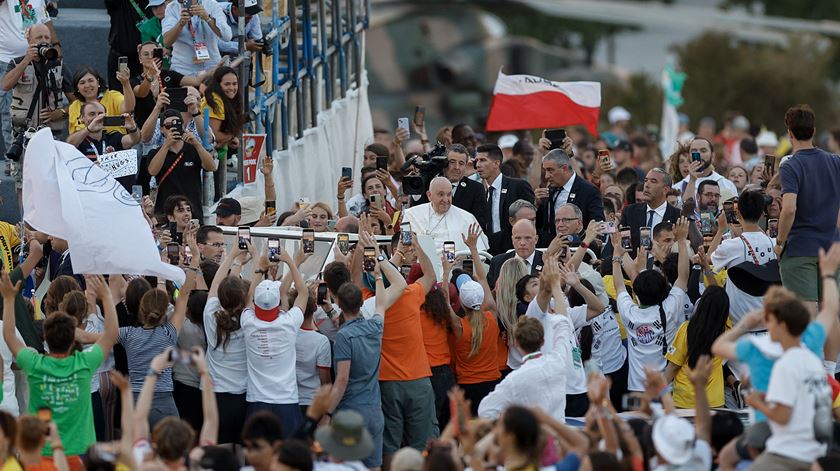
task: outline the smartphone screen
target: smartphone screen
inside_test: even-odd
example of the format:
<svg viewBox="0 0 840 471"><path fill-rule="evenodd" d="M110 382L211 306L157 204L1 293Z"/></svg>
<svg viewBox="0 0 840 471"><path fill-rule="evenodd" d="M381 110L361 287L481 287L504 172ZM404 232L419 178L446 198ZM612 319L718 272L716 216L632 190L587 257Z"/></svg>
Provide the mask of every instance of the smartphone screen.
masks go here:
<svg viewBox="0 0 840 471"><path fill-rule="evenodd" d="M139 202L141 199L142 201L143 193L143 189L141 185L133 185L132 188L132 192L131 194L134 199Z"/></svg>
<svg viewBox="0 0 840 471"><path fill-rule="evenodd" d="M238 245L240 249L245 250L248 248L248 241L249 243L251 238L250 233L250 228L247 226L240 226L237 233L238 235Z"/></svg>
<svg viewBox="0 0 840 471"><path fill-rule="evenodd" d="M424 124L425 116L425 107L421 106L416 106L413 118L413 121L416 126L420 126Z"/></svg>
<svg viewBox="0 0 840 471"><path fill-rule="evenodd" d="M341 178L343 179L352 180L352 168L350 167L343 167L342 170L342 174Z"/></svg>
<svg viewBox="0 0 840 471"><path fill-rule="evenodd" d="M265 210L267 215L272 216L276 214L276 201L265 201Z"/></svg>
<svg viewBox="0 0 840 471"><path fill-rule="evenodd" d="M712 222L712 213L705 211L700 214L701 218L701 233L704 235L712 235L714 232Z"/></svg>
<svg viewBox="0 0 840 471"><path fill-rule="evenodd" d="M693 162L697 162L701 161L701 157L699 152L695 151L694 151L690 153L691 157L691 159Z"/></svg>
<svg viewBox="0 0 840 471"><path fill-rule="evenodd" d="M275 238L270 238L267 243L268 251L268 257L270 262L275 263L279 262L280 248L280 243L279 239Z"/></svg>
<svg viewBox="0 0 840 471"><path fill-rule="evenodd" d="M180 260L180 247L178 243L170 242L167 246L167 255L170 264L174 265L178 265Z"/></svg>
<svg viewBox="0 0 840 471"><path fill-rule="evenodd" d="M123 127L125 126L125 117L121 116L105 116L102 122L103 126L110 127L112 126Z"/></svg>
<svg viewBox="0 0 840 471"><path fill-rule="evenodd" d="M407 117L400 117L399 119L398 117L397 127L405 130L409 132L410 132L409 121Z"/></svg>
<svg viewBox="0 0 840 471"><path fill-rule="evenodd" d="M738 224L738 220L735 211L735 206L733 202L723 202L723 208L726 218L728 224Z"/></svg>
<svg viewBox="0 0 840 471"><path fill-rule="evenodd" d="M319 282L317 289L317 304L324 304L326 300L327 296L327 290L328 292L327 286L325 282Z"/></svg>
<svg viewBox="0 0 840 471"><path fill-rule="evenodd" d="M126 56L120 56L118 59L118 68L119 72L124 73L128 73L129 69L128 62L128 57Z"/></svg>
<svg viewBox="0 0 840 471"><path fill-rule="evenodd" d="M765 172L770 175L774 175L776 156L769 154L765 154L764 158L764 162Z"/></svg>
<svg viewBox="0 0 840 471"><path fill-rule="evenodd" d="M388 157L377 156L376 161L376 168L378 169L387 170L388 166Z"/></svg>
<svg viewBox="0 0 840 471"><path fill-rule="evenodd" d="M620 228L621 242L623 250L631 250L632 248L631 232L629 227L624 226Z"/></svg>
<svg viewBox="0 0 840 471"><path fill-rule="evenodd" d="M772 238L776 238L778 234L778 219L768 219L767 222L767 232L768 236Z"/></svg>
<svg viewBox="0 0 840 471"><path fill-rule="evenodd" d="M349 252L350 248L349 241L349 234L344 233L340 233L337 237L338 245L339 250L346 256Z"/></svg>
<svg viewBox="0 0 840 471"><path fill-rule="evenodd" d="M303 231L302 238L303 252L309 254L315 253L315 238L313 229L304 229Z"/></svg>
<svg viewBox="0 0 840 471"><path fill-rule="evenodd" d="M403 245L412 245L412 240L411 227L410 223L406 222L400 225L401 241Z"/></svg>
<svg viewBox="0 0 840 471"><path fill-rule="evenodd" d="M473 274L474 270L474 263L472 259L468 258L463 261L462 266L463 271L471 275Z"/></svg>
<svg viewBox="0 0 840 471"><path fill-rule="evenodd" d="M610 164L610 155L609 150L603 149L598 151L598 153L599 163L602 165L606 165Z"/></svg>
<svg viewBox="0 0 840 471"><path fill-rule="evenodd" d="M550 129L545 131L545 138L551 140L551 145L550 150L563 148L563 142L566 137L566 131L563 129Z"/></svg>
<svg viewBox="0 0 840 471"><path fill-rule="evenodd" d="M444 252L446 256L447 261L450 263L454 263L455 259L455 245L454 241L445 241L443 245Z"/></svg>
<svg viewBox="0 0 840 471"><path fill-rule="evenodd" d="M652 233L650 227L640 227L640 246L648 250L652 249L652 239L651 235Z"/></svg>
<svg viewBox="0 0 840 471"><path fill-rule="evenodd" d="M375 247L364 247L364 257L363 259L364 271L368 272L372 272L374 270L376 261L375 258Z"/></svg>

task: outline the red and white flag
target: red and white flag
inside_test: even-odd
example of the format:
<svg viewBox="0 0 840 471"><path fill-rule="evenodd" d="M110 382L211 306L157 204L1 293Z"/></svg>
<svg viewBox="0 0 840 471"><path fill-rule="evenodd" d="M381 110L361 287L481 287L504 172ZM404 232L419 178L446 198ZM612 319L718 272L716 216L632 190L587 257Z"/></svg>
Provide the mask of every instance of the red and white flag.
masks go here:
<svg viewBox="0 0 840 471"><path fill-rule="evenodd" d="M486 127L488 131L503 131L550 128L577 125L584 125L594 137L598 135L597 127L601 101L601 87L599 82L556 82L530 75L506 75L500 71L494 89L494 95Z"/></svg>

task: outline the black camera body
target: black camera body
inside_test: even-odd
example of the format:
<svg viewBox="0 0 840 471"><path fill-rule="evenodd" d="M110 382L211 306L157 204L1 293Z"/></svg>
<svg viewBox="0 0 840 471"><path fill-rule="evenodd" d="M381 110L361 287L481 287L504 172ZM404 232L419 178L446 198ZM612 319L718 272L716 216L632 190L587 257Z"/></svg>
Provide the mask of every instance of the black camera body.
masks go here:
<svg viewBox="0 0 840 471"><path fill-rule="evenodd" d="M58 51L52 44L48 43L40 43L35 46L37 49L39 57L44 61L50 61L58 59L59 55Z"/></svg>
<svg viewBox="0 0 840 471"><path fill-rule="evenodd" d="M438 143L432 150L425 154L414 157L410 159L401 167L401 171L405 172L412 166L418 170L420 175L403 177L402 181L403 185L403 192L407 195L421 195L425 194L431 180L437 176L448 167L449 162L447 156L447 150L445 145Z"/></svg>

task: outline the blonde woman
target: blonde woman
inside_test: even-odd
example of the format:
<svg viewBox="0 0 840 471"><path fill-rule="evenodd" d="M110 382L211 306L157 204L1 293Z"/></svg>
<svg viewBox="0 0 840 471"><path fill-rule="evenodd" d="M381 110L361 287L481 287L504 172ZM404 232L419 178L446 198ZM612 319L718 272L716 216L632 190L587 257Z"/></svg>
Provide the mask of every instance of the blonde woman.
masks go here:
<svg viewBox="0 0 840 471"><path fill-rule="evenodd" d="M514 257L504 262L501 268L495 288L496 313L503 331L499 340L498 355L500 372L518 368L522 363L522 355L513 345L513 341L518 318L516 308L517 303L516 290L516 283L530 272L521 258Z"/></svg>

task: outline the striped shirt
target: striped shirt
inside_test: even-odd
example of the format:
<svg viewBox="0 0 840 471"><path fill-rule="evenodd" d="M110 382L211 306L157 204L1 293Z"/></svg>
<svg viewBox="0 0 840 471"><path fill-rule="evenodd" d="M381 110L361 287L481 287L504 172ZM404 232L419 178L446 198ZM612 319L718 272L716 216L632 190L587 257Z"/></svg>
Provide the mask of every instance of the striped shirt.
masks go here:
<svg viewBox="0 0 840 471"><path fill-rule="evenodd" d="M140 392L152 360L156 356L162 352L168 347L176 347L178 333L172 322L167 322L163 325L152 329L140 327L120 327L118 342L123 345L127 354L130 381L133 392ZM161 373L155 388L155 392L173 392L172 368L167 368Z"/></svg>

